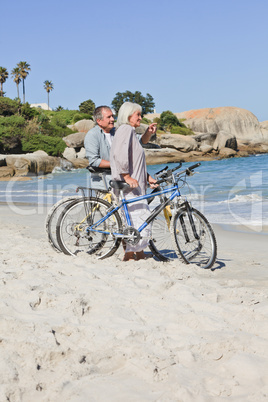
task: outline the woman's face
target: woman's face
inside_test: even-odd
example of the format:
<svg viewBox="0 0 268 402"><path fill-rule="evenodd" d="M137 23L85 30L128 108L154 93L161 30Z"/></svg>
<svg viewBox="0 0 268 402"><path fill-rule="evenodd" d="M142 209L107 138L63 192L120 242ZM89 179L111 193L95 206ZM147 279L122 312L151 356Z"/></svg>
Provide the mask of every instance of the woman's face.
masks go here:
<svg viewBox="0 0 268 402"><path fill-rule="evenodd" d="M142 121L141 112L137 110L137 111L134 112L129 118L129 122L132 127L139 127L140 125L140 123L141 119Z"/></svg>

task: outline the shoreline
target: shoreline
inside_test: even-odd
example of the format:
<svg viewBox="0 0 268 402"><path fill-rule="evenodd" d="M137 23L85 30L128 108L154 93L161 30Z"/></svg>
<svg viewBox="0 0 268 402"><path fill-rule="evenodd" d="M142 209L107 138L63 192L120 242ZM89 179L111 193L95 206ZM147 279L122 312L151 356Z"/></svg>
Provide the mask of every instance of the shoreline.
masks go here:
<svg viewBox="0 0 268 402"><path fill-rule="evenodd" d="M259 149L255 151L247 152L249 151L241 151L241 154L233 155L229 157L226 157L218 155L201 154L197 155L184 153L181 153L180 157L172 157L173 148L169 148L170 152L170 157L165 156L161 155L150 155L150 152L146 155L146 163L151 166L159 164L178 163L182 162L182 163L214 161L219 161L224 159L237 158L244 158L267 154L267 151L262 151ZM51 175L52 171L45 174L43 173L30 173L27 175L16 175L9 177L0 176L0 182L11 181L26 181L34 179L32 178L45 179L50 173ZM73 167L74 170L81 169ZM146 151L152 151L152 149L149 149ZM164 150L166 148L161 148Z"/></svg>
<svg viewBox="0 0 268 402"><path fill-rule="evenodd" d="M236 223L228 223L208 222L214 227L219 228L227 232L232 232L243 233L264 235L268 235L268 224L250 224L244 225ZM54 204L42 203L31 203L15 201L12 202L11 206L6 202L0 201L0 208L2 207L7 208L12 211L13 205L18 211L21 206L22 208L22 215L26 214L27 217L29 217L28 210L32 211L33 210L39 212L35 212L31 215L40 215L44 220L44 215L47 214L50 209Z"/></svg>

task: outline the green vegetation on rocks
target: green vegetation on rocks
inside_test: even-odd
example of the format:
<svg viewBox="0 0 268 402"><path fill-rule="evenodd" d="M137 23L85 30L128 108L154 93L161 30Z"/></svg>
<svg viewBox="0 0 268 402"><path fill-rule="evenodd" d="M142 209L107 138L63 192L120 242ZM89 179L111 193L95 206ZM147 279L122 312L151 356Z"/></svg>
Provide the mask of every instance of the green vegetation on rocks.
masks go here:
<svg viewBox="0 0 268 402"><path fill-rule="evenodd" d="M159 126L159 128L165 131L168 131L173 134L190 135L194 135L193 131L189 128L170 111L169 110L161 113L160 117L157 122Z"/></svg>
<svg viewBox="0 0 268 402"><path fill-rule="evenodd" d="M76 110L72 111L62 110L58 112L41 110L36 108L31 108L29 103L21 104L20 100L12 100L6 97L0 97L0 153L10 153L33 152L37 150L42 150L53 156L58 156L62 154L66 146L62 138L72 133L72 130L67 127L67 124L74 124L76 115L85 116Z"/></svg>

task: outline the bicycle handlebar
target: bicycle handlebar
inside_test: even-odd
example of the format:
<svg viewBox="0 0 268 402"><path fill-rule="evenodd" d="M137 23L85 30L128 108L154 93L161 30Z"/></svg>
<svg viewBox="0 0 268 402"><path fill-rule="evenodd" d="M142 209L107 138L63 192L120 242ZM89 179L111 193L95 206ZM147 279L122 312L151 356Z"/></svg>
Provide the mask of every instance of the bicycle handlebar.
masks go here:
<svg viewBox="0 0 268 402"><path fill-rule="evenodd" d="M196 163L198 164L193 165L186 169L186 173L188 176L191 172L193 170L201 165L201 163Z"/></svg>
<svg viewBox="0 0 268 402"><path fill-rule="evenodd" d="M167 181L171 176L173 172L179 169L182 165L181 161L180 164L175 167L172 169L167 170L162 176L164 177L160 179L154 184L160 184ZM192 171L193 170L201 165L201 163L197 163L189 167L185 170L179 173L181 174L186 173L188 176ZM166 168L159 172L159 173L166 169Z"/></svg>

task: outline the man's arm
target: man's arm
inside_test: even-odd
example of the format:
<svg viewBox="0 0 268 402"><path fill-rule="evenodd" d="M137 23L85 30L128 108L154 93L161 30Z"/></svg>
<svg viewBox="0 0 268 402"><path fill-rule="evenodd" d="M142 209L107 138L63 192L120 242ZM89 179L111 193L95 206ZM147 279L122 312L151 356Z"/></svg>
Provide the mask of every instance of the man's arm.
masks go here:
<svg viewBox="0 0 268 402"><path fill-rule="evenodd" d="M110 163L111 162L101 159L100 154L100 149L98 133L95 132L90 130L86 135L84 141L84 145L86 152L86 157L87 157L89 161L89 165L95 167L102 167L102 168L106 167L110 167ZM104 165L108 165L106 164L109 163L109 166L108 166L102 166L102 162Z"/></svg>
<svg viewBox="0 0 268 402"><path fill-rule="evenodd" d="M147 129L145 133L143 134L141 138L141 142L144 144L147 144L149 141L152 135L156 133L157 127L157 123L152 123Z"/></svg>
<svg viewBox="0 0 268 402"><path fill-rule="evenodd" d="M99 165L100 168L110 168L110 162L106 160L102 159Z"/></svg>

